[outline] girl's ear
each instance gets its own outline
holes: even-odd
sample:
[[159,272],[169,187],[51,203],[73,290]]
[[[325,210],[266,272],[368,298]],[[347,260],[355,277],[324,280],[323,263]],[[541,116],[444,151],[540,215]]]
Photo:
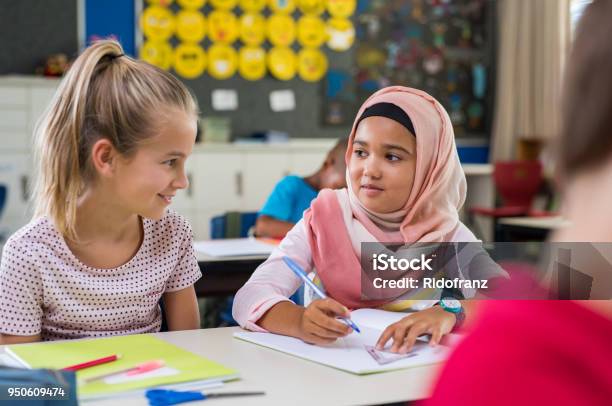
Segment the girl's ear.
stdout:
[[117,160],[117,151],[109,140],[104,138],[97,140],[94,144],[91,151],[91,158],[92,164],[98,174],[102,176],[112,176]]

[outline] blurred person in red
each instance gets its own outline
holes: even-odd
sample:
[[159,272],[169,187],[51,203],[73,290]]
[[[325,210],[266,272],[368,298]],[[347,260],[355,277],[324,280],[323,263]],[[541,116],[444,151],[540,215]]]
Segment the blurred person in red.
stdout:
[[[425,404],[520,405],[524,404],[585,405],[612,404],[612,300],[572,301],[521,300],[511,301],[488,301],[481,309],[480,318],[469,334],[454,351],[437,380],[432,396]],[[586,10],[581,20],[568,66],[564,85],[563,126],[559,151],[559,178],[563,184],[563,214],[572,225],[552,235],[552,242],[612,242],[612,94],[612,0],[595,0]]]

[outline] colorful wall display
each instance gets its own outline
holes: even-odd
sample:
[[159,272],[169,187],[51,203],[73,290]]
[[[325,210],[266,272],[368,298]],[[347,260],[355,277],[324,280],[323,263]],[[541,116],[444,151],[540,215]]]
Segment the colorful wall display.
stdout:
[[163,69],[172,70],[183,78],[194,79],[205,74],[220,80],[230,78],[236,73],[248,81],[262,80],[268,74],[279,80],[285,81],[297,77],[307,82],[318,82],[324,78],[329,66],[326,54],[320,48],[325,47],[334,52],[345,52],[353,46],[355,39],[355,29],[351,20],[357,5],[357,0],[147,0],[139,20],[143,37],[139,57]]
[[[333,125],[349,125],[356,106],[369,95],[380,88],[393,84],[405,85],[425,90],[441,102],[448,111],[457,137],[487,137],[490,131],[492,119],[494,62],[495,0],[359,0],[357,11],[353,0],[329,0],[326,4],[328,14],[334,16],[327,21],[328,29],[327,48],[343,50],[355,41],[355,71],[347,72],[344,76],[337,72],[328,75],[327,98],[323,101],[326,123]],[[338,89],[346,89],[345,80],[347,76],[354,80],[355,100],[343,104],[346,99]],[[353,23],[346,15],[354,12],[358,14]]]

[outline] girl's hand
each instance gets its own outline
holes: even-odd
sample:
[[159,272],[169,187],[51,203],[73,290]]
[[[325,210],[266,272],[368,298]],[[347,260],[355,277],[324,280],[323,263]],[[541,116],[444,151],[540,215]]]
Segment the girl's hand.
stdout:
[[352,329],[344,323],[336,319],[336,317],[349,317],[350,314],[347,308],[336,301],[329,298],[315,300],[305,309],[301,316],[299,324],[299,338],[308,343],[322,345],[334,342],[337,338],[346,336],[352,332]]
[[377,350],[382,350],[389,339],[393,337],[393,343],[391,348],[391,352],[407,353],[411,350],[419,336],[425,334],[431,334],[430,345],[434,346],[438,344],[443,336],[451,332],[456,322],[456,315],[446,311],[439,306],[434,307],[415,313],[405,317],[399,321],[388,326],[381,335],[376,345]]

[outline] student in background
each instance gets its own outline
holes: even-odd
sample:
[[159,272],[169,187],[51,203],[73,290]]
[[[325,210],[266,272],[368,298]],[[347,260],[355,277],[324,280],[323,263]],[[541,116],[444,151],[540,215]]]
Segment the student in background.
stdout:
[[[455,350],[442,373],[429,404],[516,405],[524,404],[551,405],[609,405],[612,398],[612,304],[611,300],[571,301],[518,301],[489,301],[471,333]],[[580,23],[567,70],[559,166],[564,195],[563,214],[572,224],[553,235],[552,242],[612,242],[612,125],[612,49],[609,42],[612,37],[612,1],[595,0],[585,11]]]
[[335,189],[346,187],[345,176],[346,167],[344,157],[346,150],[346,139],[340,139],[328,153],[322,165],[317,172],[304,178],[292,175],[283,178],[275,187],[259,214],[255,227],[255,234],[262,237],[281,238],[301,219],[304,211],[310,206],[311,202],[321,190],[326,188]]
[[[325,345],[349,334],[351,330],[335,317],[349,317],[349,308],[380,307],[392,310],[407,310],[416,300],[362,300],[360,255],[362,242],[404,243],[421,242],[476,242],[476,238],[459,220],[458,212],[466,197],[466,179],[456,151],[452,126],[445,110],[433,97],[419,90],[396,86],[379,90],[365,102],[355,119],[345,158],[347,165],[347,189],[321,191],[304,216],[291,230],[266,262],[259,267],[235,297],[233,315],[242,327],[257,331],[266,331],[296,337],[310,343]],[[428,308],[417,312],[388,327],[378,341],[379,348],[392,340],[391,351],[409,352],[417,337],[424,333],[432,333],[432,345],[437,344],[441,338],[456,327],[458,316],[430,303]],[[314,300],[305,308],[287,300],[302,282],[284,263],[282,256],[289,256],[307,272],[317,271],[315,279],[327,291],[328,299]],[[470,305],[464,301],[465,316],[470,317]]]
[[12,235],[5,246],[0,266],[0,341],[5,344],[64,339],[158,332],[162,319],[159,302],[163,298],[169,330],[195,329],[199,327],[199,313],[193,285],[201,276],[193,251],[191,227],[183,218],[167,209],[177,191],[189,185],[184,170],[185,161],[192,151],[196,135],[197,104],[184,85],[167,72],[125,55],[119,43],[107,40],[98,42],[88,48],[78,57],[65,77],[37,130],[35,151],[38,176],[34,195],[35,215],[32,221]]

